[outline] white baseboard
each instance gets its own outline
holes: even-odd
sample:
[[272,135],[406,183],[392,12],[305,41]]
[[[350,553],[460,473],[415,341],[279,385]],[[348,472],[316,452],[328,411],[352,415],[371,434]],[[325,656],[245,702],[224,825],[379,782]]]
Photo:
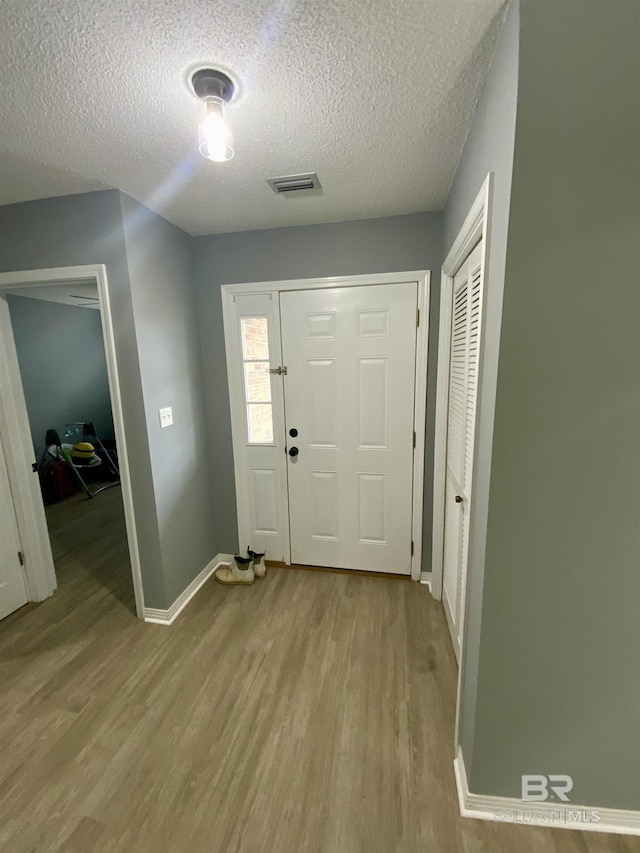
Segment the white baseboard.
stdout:
[[469,791],[467,777],[462,753],[459,749],[454,764],[454,768],[461,816],[470,818],[526,825],[632,835],[640,835],[640,811],[622,810],[579,805],[572,803],[563,804],[543,802],[524,802],[515,798],[474,794]]
[[432,572],[426,572],[422,571],[420,577],[420,583],[427,586],[431,593],[432,585]]
[[233,561],[233,555],[223,554],[217,554],[180,595],[167,610],[144,607],[144,621],[151,623],[165,625],[171,625],[180,613],[214,572],[219,565],[230,565]]

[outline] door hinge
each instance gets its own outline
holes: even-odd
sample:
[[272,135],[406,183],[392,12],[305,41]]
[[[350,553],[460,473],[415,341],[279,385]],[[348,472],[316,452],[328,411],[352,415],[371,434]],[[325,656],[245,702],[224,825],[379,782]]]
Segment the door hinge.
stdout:
[[270,374],[280,375],[278,376],[282,375],[286,376],[287,374],[287,368],[286,366],[282,367],[278,366],[280,367],[272,369],[267,369]]
[[411,556],[415,555],[414,554],[414,542],[412,539],[411,544]]
[[416,448],[417,436],[415,430],[413,433],[413,446],[414,450]]
[[416,326],[419,327],[420,323],[420,309],[417,309],[416,312]]
[[20,565],[20,566],[24,566],[24,556],[22,551],[19,551],[18,554],[18,558]]

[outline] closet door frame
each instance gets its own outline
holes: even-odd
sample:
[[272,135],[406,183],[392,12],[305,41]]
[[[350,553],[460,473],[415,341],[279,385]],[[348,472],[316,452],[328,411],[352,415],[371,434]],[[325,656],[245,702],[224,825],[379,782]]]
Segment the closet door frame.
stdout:
[[[431,593],[438,600],[442,599],[444,551],[448,408],[452,313],[453,309],[452,294],[455,275],[478,243],[483,240],[482,263],[485,293],[482,300],[481,335],[478,370],[477,402],[481,396],[483,352],[486,344],[485,326],[486,290],[490,285],[488,270],[490,247],[493,175],[489,172],[443,264],[441,272],[441,283],[436,401],[436,418],[434,434],[434,482],[433,505]],[[470,572],[466,571],[466,588],[464,592],[464,611],[461,617],[461,640],[456,709],[455,747],[458,751],[460,718],[460,699],[463,679],[466,639],[466,626],[468,609]],[[469,541],[471,536],[478,499],[476,491],[469,508]],[[475,418],[474,449],[478,442],[479,418]],[[478,462],[477,455],[474,451],[474,472]]]
[[[485,288],[487,284],[486,274],[489,252],[490,230],[490,210],[493,176],[489,173],[442,267],[441,280],[436,399],[436,415],[434,441],[434,483],[433,506],[431,591],[434,598],[442,600],[444,547],[445,495],[447,452],[447,439],[452,312],[452,297],[455,275],[479,242],[483,241],[482,263],[485,276]],[[484,326],[484,312],[481,322]],[[471,514],[468,522],[471,526]]]
[[[424,464],[426,445],[426,410],[427,366],[430,294],[430,270],[403,272],[230,284],[221,285],[221,292],[231,418],[235,481],[237,501],[239,542],[245,541],[249,526],[246,509],[248,502],[243,474],[247,462],[245,453],[243,404],[240,393],[241,385],[237,356],[234,296],[249,294],[272,294],[274,306],[278,306],[279,293],[283,291],[376,285],[389,285],[413,282],[418,283],[418,304],[414,401],[414,427],[416,438],[413,461],[412,534],[411,578],[431,587],[431,571],[422,571],[422,536],[423,514]],[[284,564],[290,564],[290,549],[285,547]],[[288,516],[286,520],[287,530],[289,521]]]

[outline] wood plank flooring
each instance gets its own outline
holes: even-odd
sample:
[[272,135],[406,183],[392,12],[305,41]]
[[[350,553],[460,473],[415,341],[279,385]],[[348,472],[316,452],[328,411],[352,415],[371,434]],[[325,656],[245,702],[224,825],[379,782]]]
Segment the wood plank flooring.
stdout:
[[170,628],[136,620],[117,488],[88,501],[76,498],[48,509],[61,589],[47,602],[27,606],[0,623],[0,849],[5,853],[392,853],[624,853],[640,850],[640,839],[496,824],[459,818],[452,764],[456,671],[442,608],[414,583],[355,575],[270,569],[266,579],[244,589],[208,583]]

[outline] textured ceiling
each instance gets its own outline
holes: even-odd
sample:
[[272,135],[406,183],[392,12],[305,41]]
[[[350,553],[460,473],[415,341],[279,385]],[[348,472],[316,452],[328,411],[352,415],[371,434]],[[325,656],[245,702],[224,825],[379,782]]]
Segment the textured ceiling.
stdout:
[[[442,209],[494,48],[505,0],[226,0],[2,0],[0,7],[0,54],[3,58],[0,91],[0,204],[116,186],[191,233],[201,234],[370,217]],[[209,163],[197,153],[197,101],[184,82],[193,68],[211,64],[231,70],[242,91],[226,112],[234,134],[236,157],[228,163]],[[319,195],[277,197],[266,184],[267,177],[316,171],[324,188]]]
[[100,310],[98,290],[95,283],[85,283],[75,281],[70,283],[51,284],[40,287],[30,287],[4,291],[4,293],[23,298],[30,298],[64,304],[71,306]]

